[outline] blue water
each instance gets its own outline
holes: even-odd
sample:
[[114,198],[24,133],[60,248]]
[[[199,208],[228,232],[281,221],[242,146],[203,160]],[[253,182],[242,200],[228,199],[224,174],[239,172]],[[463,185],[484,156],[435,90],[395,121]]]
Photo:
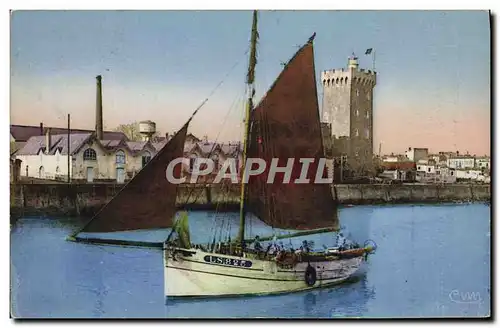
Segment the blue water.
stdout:
[[[24,318],[132,318],[285,317],[320,318],[351,317],[482,317],[490,315],[490,206],[483,204],[460,205],[384,206],[359,206],[339,210],[340,220],[350,238],[362,243],[367,239],[374,239],[379,247],[352,282],[326,289],[276,296],[164,302],[162,255],[160,250],[90,245],[68,242],[64,238],[82,223],[73,219],[21,218],[11,229],[11,288],[12,316]],[[196,242],[209,241],[214,218],[204,212],[190,213],[190,225]],[[167,231],[125,233],[131,239],[146,240],[162,240]],[[332,240],[333,234],[323,234],[315,239],[317,247]],[[264,233],[268,227],[254,220],[252,225],[253,233]],[[225,221],[233,231],[237,225],[233,219]]]

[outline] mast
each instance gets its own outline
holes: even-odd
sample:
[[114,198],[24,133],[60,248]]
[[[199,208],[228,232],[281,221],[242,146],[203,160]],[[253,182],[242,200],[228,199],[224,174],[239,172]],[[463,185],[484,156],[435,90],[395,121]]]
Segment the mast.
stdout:
[[250,50],[248,71],[246,85],[247,83],[247,96],[248,96],[245,114],[245,131],[243,141],[242,168],[240,204],[240,222],[238,235],[238,239],[242,244],[244,240],[245,227],[246,205],[246,199],[247,187],[244,182],[246,178],[246,162],[249,142],[248,142],[250,131],[250,114],[253,108],[253,97],[255,93],[255,88],[254,84],[255,76],[255,67],[257,62],[256,47],[258,35],[257,26],[257,11],[254,9],[253,14]]

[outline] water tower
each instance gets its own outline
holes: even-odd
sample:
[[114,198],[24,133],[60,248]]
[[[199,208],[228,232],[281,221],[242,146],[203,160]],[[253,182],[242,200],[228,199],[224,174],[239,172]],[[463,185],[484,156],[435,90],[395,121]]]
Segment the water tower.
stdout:
[[139,122],[139,132],[142,136],[143,141],[150,141],[152,136],[156,133],[156,123],[149,120],[145,121],[143,121]]

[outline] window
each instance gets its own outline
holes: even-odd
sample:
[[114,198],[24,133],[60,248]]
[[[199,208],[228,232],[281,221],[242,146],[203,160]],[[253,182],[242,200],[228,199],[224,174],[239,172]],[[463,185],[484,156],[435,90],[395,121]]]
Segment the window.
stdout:
[[454,172],[452,170],[451,172],[450,170],[450,174],[452,177]]
[[86,160],[96,161],[97,159],[96,153],[93,149],[89,148],[90,149],[85,150],[83,155],[83,159]]
[[429,172],[431,172],[431,168],[429,166],[428,171]]
[[60,174],[60,169],[58,165],[56,168],[56,175]]
[[357,115],[355,116],[359,116],[359,110],[356,110],[355,114]]
[[359,132],[358,129],[355,129],[355,136],[359,136]]
[[144,167],[151,159],[151,155],[147,150],[142,156],[142,167]]
[[116,164],[125,164],[126,162],[126,157],[124,151],[120,150],[116,152],[115,160]]
[[366,118],[369,119],[370,117],[370,112],[368,111],[366,111]]
[[370,100],[371,97],[370,92],[367,92],[366,96],[367,100]]
[[365,129],[365,138],[367,138],[368,139],[370,135],[369,129]]
[[356,89],[356,96],[359,96],[359,89]]

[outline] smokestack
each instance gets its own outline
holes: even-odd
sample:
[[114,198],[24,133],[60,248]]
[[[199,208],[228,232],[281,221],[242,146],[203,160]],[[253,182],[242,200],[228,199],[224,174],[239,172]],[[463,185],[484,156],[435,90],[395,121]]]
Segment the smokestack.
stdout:
[[47,155],[50,151],[52,145],[51,144],[51,131],[49,127],[47,130],[46,136],[46,140],[45,144],[46,148],[46,153]]
[[44,135],[43,127],[43,123],[41,121],[40,126],[40,135]]
[[95,128],[96,136],[98,140],[103,140],[103,121],[102,100],[102,86],[101,82],[103,77],[99,74],[96,78],[97,82],[96,97],[96,123]]

